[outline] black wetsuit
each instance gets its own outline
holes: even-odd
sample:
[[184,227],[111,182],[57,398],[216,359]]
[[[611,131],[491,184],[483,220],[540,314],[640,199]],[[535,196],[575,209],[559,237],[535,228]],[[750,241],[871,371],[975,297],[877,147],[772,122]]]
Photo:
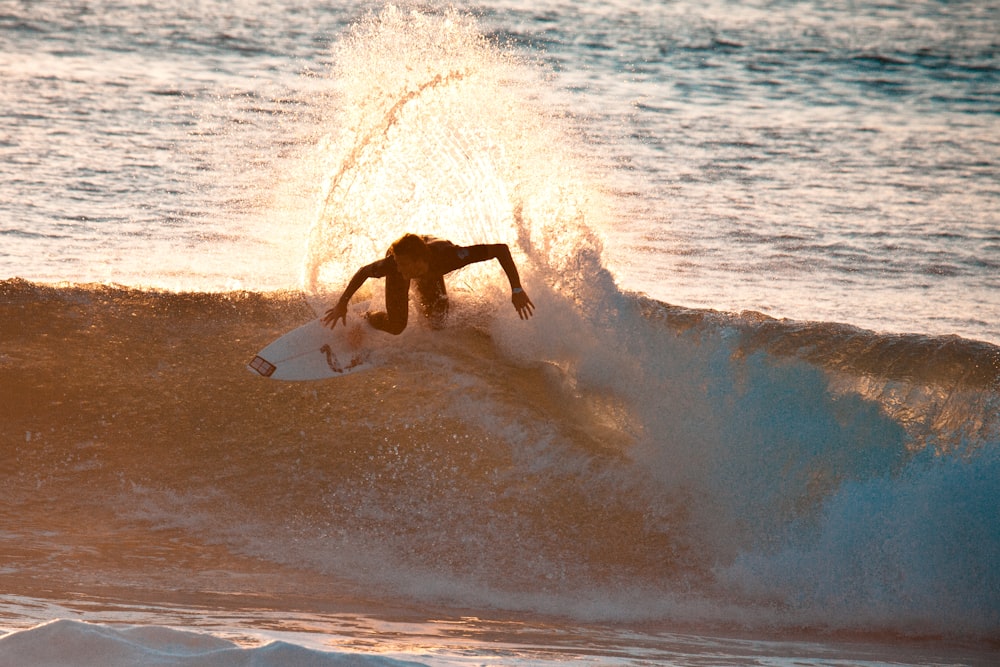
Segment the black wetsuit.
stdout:
[[[458,246],[449,241],[423,236],[430,252],[428,272],[422,277],[415,280],[418,296],[423,313],[435,327],[441,326],[448,311],[448,299],[443,276],[448,273],[473,263],[495,258],[495,246],[487,245]],[[368,315],[368,321],[373,327],[396,335],[406,328],[408,317],[408,298],[410,283],[398,270],[395,259],[390,252],[386,257],[363,268],[369,277],[386,279],[385,292],[386,312],[376,312]]]

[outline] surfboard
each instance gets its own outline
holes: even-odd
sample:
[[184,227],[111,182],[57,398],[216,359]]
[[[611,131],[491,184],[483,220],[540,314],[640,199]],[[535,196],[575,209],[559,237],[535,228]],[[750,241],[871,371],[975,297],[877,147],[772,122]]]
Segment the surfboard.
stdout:
[[321,319],[313,320],[285,334],[262,349],[248,365],[248,369],[264,377],[276,380],[299,381],[319,380],[340,377],[372,368],[376,365],[373,358],[373,350],[364,343],[371,328],[365,323],[360,323],[356,318],[346,326],[340,324],[332,330],[323,324]]

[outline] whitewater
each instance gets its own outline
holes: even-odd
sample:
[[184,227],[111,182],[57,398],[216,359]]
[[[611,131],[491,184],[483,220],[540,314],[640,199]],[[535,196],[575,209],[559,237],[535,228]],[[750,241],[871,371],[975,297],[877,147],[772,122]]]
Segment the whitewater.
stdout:
[[[655,664],[993,664],[1000,639],[1000,237],[997,230],[997,8],[974,3],[862,4],[847,12],[834,3],[573,3],[546,8],[506,1],[465,7],[325,5],[287,0],[274,3],[0,5],[4,112],[0,116],[0,393],[3,496],[0,512],[0,665]],[[444,331],[422,326],[415,312],[404,335],[372,337],[380,368],[327,382],[279,383],[251,375],[245,364],[267,343],[323,312],[355,271],[409,230],[469,243],[508,243],[537,310],[529,322],[518,319],[499,265],[477,264],[447,277],[453,307]],[[370,281],[358,298],[382,300],[380,281]]]

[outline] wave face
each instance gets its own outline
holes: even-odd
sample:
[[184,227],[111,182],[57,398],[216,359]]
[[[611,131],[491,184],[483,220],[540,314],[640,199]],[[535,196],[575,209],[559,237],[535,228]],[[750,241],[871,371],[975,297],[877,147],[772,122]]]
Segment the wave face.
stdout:
[[414,326],[400,337],[375,337],[383,367],[330,382],[283,384],[251,376],[244,363],[271,339],[313,315],[304,297],[286,294],[181,294],[106,287],[51,287],[14,280],[0,284],[4,466],[4,533],[12,555],[0,577],[13,594],[117,586],[162,590],[166,596],[225,590],[400,604],[405,601],[571,616],[585,620],[638,620],[988,636],[996,630],[1000,605],[997,408],[1000,348],[956,339],[882,336],[850,328],[685,310],[619,292],[613,321],[540,291],[538,316],[526,324],[509,312],[462,300],[445,333]]

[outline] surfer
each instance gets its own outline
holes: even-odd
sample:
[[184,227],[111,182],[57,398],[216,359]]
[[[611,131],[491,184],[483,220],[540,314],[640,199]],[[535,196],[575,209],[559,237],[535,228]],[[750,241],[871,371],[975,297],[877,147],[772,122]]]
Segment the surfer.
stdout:
[[507,276],[512,290],[511,301],[522,320],[532,317],[534,305],[521,286],[518,272],[507,244],[490,244],[463,246],[429,236],[406,234],[391,245],[384,258],[360,268],[354,275],[337,303],[327,311],[323,319],[324,324],[333,328],[339,320],[346,324],[349,300],[368,278],[385,278],[386,312],[369,312],[364,315],[373,328],[399,335],[407,326],[409,289],[411,281],[415,281],[422,311],[435,329],[441,326],[448,311],[448,299],[443,275],[473,263],[497,259]]

